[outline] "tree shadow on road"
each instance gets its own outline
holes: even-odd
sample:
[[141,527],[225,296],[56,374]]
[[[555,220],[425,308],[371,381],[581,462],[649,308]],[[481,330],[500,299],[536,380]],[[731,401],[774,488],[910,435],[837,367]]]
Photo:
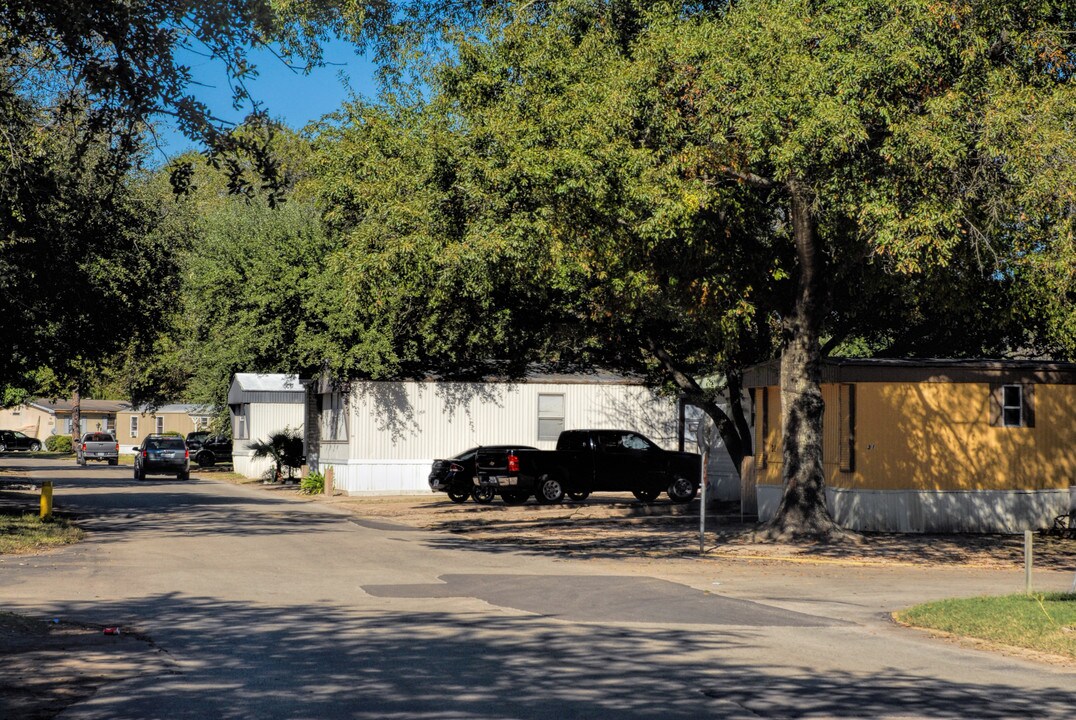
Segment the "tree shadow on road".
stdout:
[[[1046,688],[1017,687],[1004,681],[1005,662],[996,661],[994,678],[961,682],[937,678],[927,666],[959,661],[942,655],[959,651],[942,648],[920,673],[885,666],[853,672],[838,670],[825,658],[783,649],[780,639],[753,628],[722,628],[720,632],[628,625],[566,624],[541,616],[507,614],[498,609],[450,614],[430,599],[425,610],[389,605],[383,611],[362,613],[325,602],[303,607],[276,607],[260,603],[240,603],[173,593],[117,603],[70,604],[49,608],[52,613],[93,622],[123,622],[150,635],[175,663],[173,671],[100,693],[81,708],[80,717],[142,717],[148,711],[174,718],[238,717],[463,718],[698,718],[706,715],[802,718],[852,718],[892,715],[941,718],[996,718],[1064,716],[1071,712],[1076,696],[1067,677]],[[737,659],[759,654],[757,647],[769,647],[772,663],[754,664]],[[835,641],[851,645],[861,638],[854,629]]]

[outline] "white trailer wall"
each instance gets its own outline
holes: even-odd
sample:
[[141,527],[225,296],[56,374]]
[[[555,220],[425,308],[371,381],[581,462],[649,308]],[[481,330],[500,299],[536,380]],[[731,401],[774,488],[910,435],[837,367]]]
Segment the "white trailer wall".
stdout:
[[[319,458],[321,470],[333,467],[336,487],[350,494],[401,494],[429,492],[427,480],[433,459],[450,457],[473,446],[515,443],[553,450],[556,439],[538,440],[539,395],[563,396],[563,429],[598,428],[625,429],[641,432],[666,449],[677,449],[677,406],[674,398],[659,396],[643,386],[616,382],[583,382],[460,383],[432,382],[354,382],[349,397],[347,439],[335,442],[325,440],[328,435],[322,428]],[[550,420],[547,406],[544,419]]]
[[272,465],[270,458],[254,459],[249,443],[267,440],[271,434],[287,429],[302,432],[303,427],[306,395],[305,388],[294,375],[240,373],[235,375],[229,391],[228,402],[231,415],[233,435],[233,449],[232,458],[234,471],[250,478],[262,477]]

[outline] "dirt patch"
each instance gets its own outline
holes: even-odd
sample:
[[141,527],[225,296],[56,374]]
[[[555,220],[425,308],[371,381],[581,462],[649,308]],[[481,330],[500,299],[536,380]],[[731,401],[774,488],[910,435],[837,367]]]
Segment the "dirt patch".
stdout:
[[93,696],[105,685],[160,669],[167,657],[146,638],[128,629],[122,629],[119,635],[105,634],[103,628],[56,620],[33,619],[7,613],[0,613],[0,717],[12,720],[36,720],[53,718],[70,705]]
[[[531,503],[509,507],[497,500],[488,505],[456,504],[439,497],[337,497],[330,501],[360,516],[382,518],[424,529],[449,532],[467,539],[471,547],[507,548],[579,558],[634,558],[657,559],[699,555],[699,504],[678,505],[668,502],[640,503],[629,494],[611,494],[550,506]],[[758,540],[755,523],[743,521],[732,506],[716,507],[707,519],[706,557],[756,561],[827,562],[848,564],[939,566],[964,566],[990,568],[1021,568],[1024,556],[1022,535],[929,535],[878,533],[854,533],[830,542],[784,543]],[[1034,536],[1034,562],[1036,569],[1076,570],[1076,540]]]

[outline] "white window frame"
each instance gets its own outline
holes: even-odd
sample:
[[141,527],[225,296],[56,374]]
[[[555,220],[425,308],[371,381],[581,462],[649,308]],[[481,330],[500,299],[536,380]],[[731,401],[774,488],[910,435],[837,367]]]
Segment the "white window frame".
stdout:
[[[538,441],[556,441],[565,428],[566,400],[564,393],[539,393],[537,399],[537,411],[536,434]],[[552,400],[559,399],[559,408],[550,408],[547,403],[543,409],[543,400]]]
[[[1010,385],[1002,385],[1001,398],[1001,415],[1002,425],[1006,427],[1023,427],[1025,422],[1024,413],[1024,391],[1021,385]],[[1016,403],[1012,404],[1007,402],[1010,390],[1016,390]],[[1015,411],[1017,420],[1015,423],[1009,422],[1008,411]]]
[[155,434],[164,434],[164,418],[161,416],[155,416]]
[[137,438],[139,435],[139,420],[137,415],[132,415],[130,418],[130,438]]
[[249,439],[249,403],[244,403],[239,405],[240,410],[235,415],[235,426],[233,429],[234,438],[237,440],[244,440]]

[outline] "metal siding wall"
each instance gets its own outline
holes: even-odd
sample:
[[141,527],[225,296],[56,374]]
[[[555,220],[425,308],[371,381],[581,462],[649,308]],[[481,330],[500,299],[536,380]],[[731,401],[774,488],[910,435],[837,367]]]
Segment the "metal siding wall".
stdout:
[[353,385],[349,415],[349,443],[321,443],[320,461],[323,466],[333,466],[339,488],[353,494],[372,494],[429,492],[426,480],[432,460],[451,456],[476,445],[519,443],[552,450],[556,441],[537,441],[539,394],[563,394],[565,399],[564,429],[594,427],[619,428],[639,431],[667,449],[675,449],[678,414],[675,400],[658,396],[642,386],[585,384],[364,382]]
[[[248,439],[233,441],[233,467],[236,472],[250,478],[260,477],[269,467],[271,463],[264,459],[255,461],[251,457],[252,451],[247,447],[250,443],[261,440],[267,440],[270,434],[288,427],[301,431],[304,418],[304,405],[300,403],[251,403],[248,421]],[[278,396],[278,393],[262,393],[267,396]]]
[[508,383],[492,384],[400,382],[355,384],[350,414],[349,441],[352,459],[431,459],[450,456],[473,446],[512,443],[526,444],[545,449],[554,449],[556,441],[538,441],[537,436],[537,406],[539,394],[563,394],[565,398],[565,429],[592,427],[636,429],[666,448],[676,449],[676,402],[670,398],[662,398],[639,386],[570,384]]
[[[862,530],[920,532],[1017,532],[1050,524],[1053,517],[1076,505],[1076,457],[1071,450],[1076,444],[1076,386],[1040,384],[1035,386],[1035,428],[994,427],[989,424],[989,385],[984,383],[857,383],[856,473],[837,473],[835,452],[826,450],[827,494],[835,517],[843,526]],[[770,472],[758,489],[761,520],[771,518],[781,494],[780,476]],[[837,414],[827,412],[825,429],[829,449],[831,425]]]
[[[844,528],[860,531],[928,533],[1015,533],[1049,527],[1056,516],[1073,507],[1074,500],[1068,490],[999,491],[995,490],[967,491],[874,490],[826,488],[827,502],[835,521]],[[780,485],[760,485],[757,489],[760,522],[769,521],[775,514],[783,492]]]
[[830,478],[840,475],[838,459],[839,435],[839,391],[837,385],[823,385],[821,389],[824,403],[823,426],[823,470],[828,483]]
[[1035,391],[1036,434],[1042,457],[1042,466],[1038,471],[1045,488],[1069,487],[1076,507],[1076,453],[1072,452],[1076,445],[1076,385],[1038,385]]
[[1076,440],[1076,387],[1036,385],[1036,427],[994,427],[989,422],[989,385],[980,383],[945,384],[941,383],[898,384],[862,383],[857,385],[857,486],[879,490],[911,489],[949,491],[974,490],[1027,490],[1068,488],[1076,472],[1076,461],[1070,451]]
[[249,441],[262,440],[267,440],[272,433],[288,428],[301,431],[304,419],[304,404],[286,403],[250,403],[250,418],[248,418],[249,436]]
[[[781,411],[780,388],[776,386],[770,386],[767,394],[768,412],[768,427],[764,436],[760,432],[761,446],[765,453],[766,465],[758,471],[758,484],[780,484],[782,476],[783,456],[783,444]],[[762,411],[761,406],[756,421],[760,428],[762,427]],[[756,392],[761,399],[761,388]]]
[[294,392],[264,391],[256,392],[242,392],[239,402],[244,403],[274,405],[280,405],[303,404],[305,401],[305,392],[301,391]]

